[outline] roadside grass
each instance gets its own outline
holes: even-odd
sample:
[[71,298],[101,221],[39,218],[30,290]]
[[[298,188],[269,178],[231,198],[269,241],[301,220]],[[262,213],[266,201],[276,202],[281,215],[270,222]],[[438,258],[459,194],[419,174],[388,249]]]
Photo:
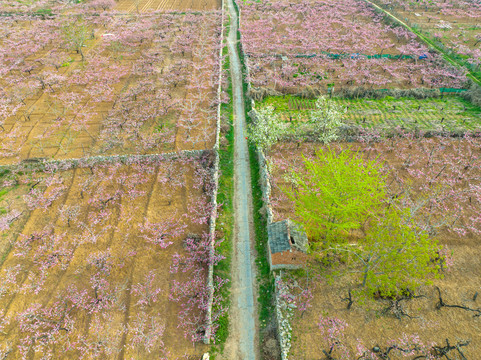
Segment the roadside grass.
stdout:
[[[217,199],[217,203],[221,206],[216,224],[216,231],[222,236],[223,240],[216,252],[226,257],[214,267],[214,277],[218,276],[222,278],[230,281],[221,288],[222,306],[227,310],[230,305],[230,293],[231,265],[233,244],[234,216],[233,198],[234,194],[234,164],[233,160],[234,154],[233,106],[231,102],[225,104],[221,104],[221,129],[228,129],[220,132],[219,157],[219,185]],[[229,315],[226,311],[217,321],[218,329],[215,336],[215,345],[212,346],[211,353],[213,360],[218,352],[222,353],[229,334]],[[222,56],[224,56],[223,70],[228,76],[228,86],[225,90],[232,100],[232,85],[230,75],[230,63],[228,55],[228,47],[224,46],[222,52]],[[228,36],[230,21],[229,17],[226,24],[226,37]]]
[[[256,242],[256,259],[258,287],[259,297],[258,295],[259,324],[260,330],[264,329],[272,320],[274,316],[274,278],[271,274],[267,256],[267,223],[266,218],[262,212],[264,205],[261,189],[259,185],[260,181],[260,165],[258,161],[256,148],[252,143],[249,147],[249,151],[251,170],[252,196],[253,200],[253,213]],[[262,330],[260,333],[262,343]]]
[[[233,243],[234,219],[233,197],[234,193],[234,161],[233,163],[234,149],[233,112],[232,103],[221,104],[221,122],[226,120],[230,129],[225,133],[221,133],[220,137],[228,141],[221,140],[219,149],[220,161],[219,167],[220,171],[218,196],[217,201],[221,208],[216,224],[218,233],[222,234],[224,240],[220,245],[217,251],[225,257],[214,269],[214,276],[219,276],[225,279],[231,279],[231,263]],[[216,335],[216,344],[223,344],[226,340],[228,336],[229,321],[227,311],[218,321],[219,328]],[[222,305],[227,309],[230,304],[230,283],[229,283],[221,289],[221,294],[224,300]],[[229,85],[227,92],[232,98],[232,87],[229,76]],[[228,58],[226,58],[226,65],[229,66]],[[224,123],[221,127],[226,127]]]

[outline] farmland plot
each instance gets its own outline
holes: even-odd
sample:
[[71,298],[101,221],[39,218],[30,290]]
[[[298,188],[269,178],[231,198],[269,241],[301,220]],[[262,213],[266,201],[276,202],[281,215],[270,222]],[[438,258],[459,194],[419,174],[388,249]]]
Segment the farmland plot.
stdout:
[[133,159],[126,164],[114,163],[84,163],[79,167],[70,169],[64,165],[50,165],[43,171],[9,172],[2,177],[2,190],[0,294],[0,352],[4,359],[48,358],[65,359],[101,358],[156,359],[198,358],[204,349],[201,345],[193,348],[189,340],[198,340],[204,325],[204,301],[207,294],[205,285],[208,250],[205,246],[208,219],[210,214],[211,158],[207,155],[197,159],[180,158],[171,160],[156,156],[146,159]]
[[[297,359],[317,359],[323,350],[334,358],[378,359],[377,353],[388,351],[391,359],[412,359],[430,354],[435,358],[440,358],[444,351],[450,358],[461,359],[460,350],[467,359],[476,358],[481,350],[479,315],[481,311],[477,294],[481,273],[479,267],[481,223],[479,216],[481,205],[481,165],[480,138],[465,137],[461,139],[437,137],[427,139],[408,136],[362,143],[337,143],[330,146],[337,150],[350,146],[353,154],[358,151],[366,159],[378,158],[388,175],[388,193],[399,198],[402,205],[410,208],[417,225],[444,247],[443,251],[448,255],[441,267],[444,278],[434,279],[432,285],[425,285],[418,289],[411,289],[419,297],[399,299],[380,298],[368,300],[350,296],[360,287],[352,272],[335,278],[331,284],[326,281],[324,275],[343,270],[342,261],[329,268],[313,259],[308,279],[300,273],[296,273],[298,288],[309,288],[312,298],[308,297],[293,318],[292,346],[290,357]],[[287,175],[288,170],[303,172],[302,162],[299,153],[310,159],[319,145],[306,143],[302,144],[282,143],[273,147],[269,154],[269,166],[271,170],[272,200],[275,222],[287,218],[296,219],[293,204],[282,192],[280,188],[293,186]],[[354,242],[362,236],[354,230],[349,241]],[[321,277],[316,272],[323,268]],[[444,305],[457,305],[460,307],[448,307]]]
[[220,8],[221,4],[220,0],[120,0],[114,9],[120,12],[131,12],[129,13],[140,12],[167,11],[184,10],[205,11],[214,10]]
[[467,61],[475,71],[479,71],[479,66],[481,62],[481,36],[480,32],[481,28],[481,3],[474,1],[464,1],[452,0],[440,2],[421,1],[416,2],[401,0],[390,1],[382,0],[376,0],[374,2],[428,35],[431,39],[457,54],[461,58]]
[[[335,97],[331,99],[332,103],[345,109],[344,124],[351,126],[357,126],[382,133],[391,133],[398,129],[407,131],[412,130],[460,133],[467,131],[481,131],[481,109],[469,103],[458,97],[446,97],[422,99],[385,97],[380,99],[346,99]],[[309,123],[314,121],[311,117],[311,113],[316,107],[316,100],[305,99],[289,96],[282,97],[268,97],[259,104],[260,109],[266,106],[273,106],[284,121],[288,122],[294,128],[299,129],[299,125],[306,128],[303,130],[309,133]]]
[[144,154],[171,151],[212,148],[215,139],[218,57],[220,14],[216,12],[203,14],[164,14],[159,16],[135,15],[131,18],[107,15],[103,16],[64,17],[47,20],[35,20],[25,21],[21,18],[10,17],[1,19],[0,41],[3,51],[1,58],[0,125],[0,146],[3,163],[14,163],[31,157],[60,159],[103,154]]
[[242,12],[241,21],[241,30],[246,59],[250,72],[250,82],[255,87],[266,87],[285,93],[298,92],[307,86],[324,89],[330,84],[339,89],[343,87],[362,86],[373,88],[453,87],[460,87],[465,80],[464,74],[458,70],[449,66],[437,55],[415,40],[415,35],[400,27],[392,27],[384,24],[380,15],[375,13],[366,2],[358,0],[344,0],[340,1],[326,0],[320,2],[283,0],[268,3],[246,2],[239,3]]
[[0,3],[0,12],[11,13],[32,13],[36,12],[40,13],[48,14],[52,12],[63,12],[69,10],[78,9],[82,8],[82,4],[77,3],[73,2],[68,2],[56,0],[46,0],[24,1],[9,0],[5,0]]
[[84,13],[89,11],[100,12],[108,10],[119,14],[136,13],[141,13],[173,11],[210,11],[220,9],[221,5],[221,0],[117,0],[85,0],[77,2],[75,1],[50,0],[19,1],[15,0],[4,0],[0,5],[0,12],[11,13],[27,13],[36,16],[47,16],[60,13],[67,14]]

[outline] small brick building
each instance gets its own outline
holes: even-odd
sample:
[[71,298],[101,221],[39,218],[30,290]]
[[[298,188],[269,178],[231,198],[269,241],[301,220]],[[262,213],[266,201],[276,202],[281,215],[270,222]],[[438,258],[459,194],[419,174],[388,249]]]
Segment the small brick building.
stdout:
[[271,271],[281,269],[296,269],[304,267],[307,260],[307,255],[308,241],[306,233],[297,225],[287,218],[286,220],[268,224],[268,239],[269,261]]

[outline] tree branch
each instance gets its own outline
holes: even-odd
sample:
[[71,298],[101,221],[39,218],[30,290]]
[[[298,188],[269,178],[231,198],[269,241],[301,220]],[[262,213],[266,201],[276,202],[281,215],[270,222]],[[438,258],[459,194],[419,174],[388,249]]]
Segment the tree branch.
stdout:
[[457,308],[476,313],[472,316],[474,317],[480,317],[481,315],[481,309],[473,309],[465,306],[459,305],[454,305],[446,304],[442,298],[441,293],[439,287],[436,287],[438,293],[439,299],[437,304],[436,305],[436,309],[441,309],[442,307]]

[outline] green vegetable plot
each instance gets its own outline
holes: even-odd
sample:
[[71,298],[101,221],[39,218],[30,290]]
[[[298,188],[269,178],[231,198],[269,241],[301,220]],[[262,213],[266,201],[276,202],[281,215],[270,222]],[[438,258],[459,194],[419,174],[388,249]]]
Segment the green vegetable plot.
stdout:
[[[401,127],[407,130],[417,129],[422,130],[454,131],[459,130],[481,130],[481,109],[455,96],[445,97],[441,99],[418,99],[386,97],[382,99],[344,99],[332,97],[332,101],[342,105],[346,109],[345,120],[346,124],[358,125],[371,129],[391,129],[397,127]],[[306,99],[290,96],[267,98],[260,103],[260,107],[269,105],[274,107],[277,112],[281,112],[284,120],[291,122],[309,122],[310,110],[315,108],[315,100]]]

